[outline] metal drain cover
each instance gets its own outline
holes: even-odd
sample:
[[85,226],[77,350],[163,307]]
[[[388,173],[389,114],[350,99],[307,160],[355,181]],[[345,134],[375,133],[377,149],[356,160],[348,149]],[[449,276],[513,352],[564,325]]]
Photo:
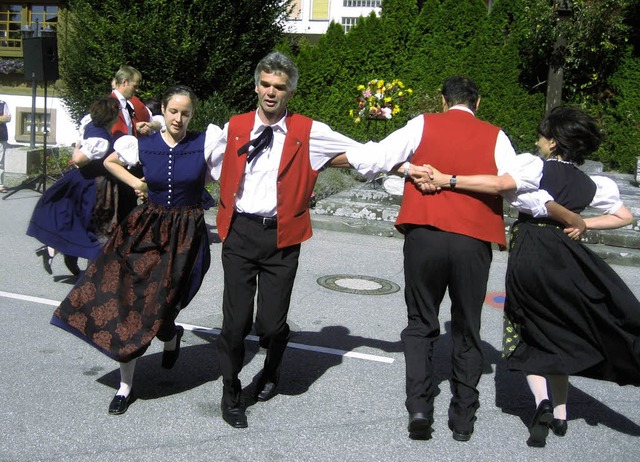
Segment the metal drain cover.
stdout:
[[400,290],[400,286],[390,281],[374,277],[361,275],[329,275],[318,278],[317,283],[323,287],[332,290],[346,293],[366,295],[383,295],[395,293]]

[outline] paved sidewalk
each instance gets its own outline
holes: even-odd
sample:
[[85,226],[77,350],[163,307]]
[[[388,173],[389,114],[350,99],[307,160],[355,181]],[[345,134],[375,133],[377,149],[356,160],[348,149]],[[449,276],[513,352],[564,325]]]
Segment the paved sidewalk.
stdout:
[[[60,257],[53,260],[53,277],[45,273],[34,251],[40,244],[24,234],[39,194],[25,189],[0,203],[0,337],[2,341],[0,364],[0,462],[63,461],[111,462],[120,461],[403,461],[416,460],[493,462],[510,460],[635,461],[640,453],[640,390],[587,379],[573,379],[569,400],[569,431],[564,438],[550,436],[545,449],[527,448],[527,424],[533,413],[533,402],[523,377],[508,371],[500,357],[503,281],[507,254],[495,251],[482,329],[486,368],[480,384],[481,402],[475,434],[467,444],[454,441],[447,427],[447,408],[450,395],[447,379],[450,366],[449,303],[446,299],[441,312],[443,334],[437,345],[435,360],[440,392],[436,399],[435,432],[431,441],[412,441],[407,438],[404,402],[404,361],[398,337],[405,323],[402,263],[402,240],[319,229],[303,246],[289,320],[293,334],[286,356],[280,392],[273,400],[248,407],[248,429],[233,429],[222,421],[219,406],[222,387],[214,342],[221,323],[221,281],[220,243],[211,243],[212,266],[198,295],[177,319],[186,327],[180,358],[171,372],[160,368],[161,344],[157,341],[139,361],[133,390],[137,398],[123,416],[109,416],[106,409],[117,387],[118,365],[68,333],[49,325],[51,314],[73,284]],[[247,364],[241,376],[250,393],[265,356],[250,337]],[[640,281],[636,267],[613,266],[639,296]],[[216,238],[213,213],[206,214],[212,238]]]

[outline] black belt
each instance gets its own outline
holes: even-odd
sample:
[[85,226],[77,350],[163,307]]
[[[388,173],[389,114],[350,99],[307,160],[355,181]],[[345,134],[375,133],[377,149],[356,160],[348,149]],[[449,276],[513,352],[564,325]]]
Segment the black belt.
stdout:
[[241,212],[236,212],[237,215],[251,220],[262,224],[266,228],[275,228],[277,225],[277,217],[266,217],[254,214],[247,213]]

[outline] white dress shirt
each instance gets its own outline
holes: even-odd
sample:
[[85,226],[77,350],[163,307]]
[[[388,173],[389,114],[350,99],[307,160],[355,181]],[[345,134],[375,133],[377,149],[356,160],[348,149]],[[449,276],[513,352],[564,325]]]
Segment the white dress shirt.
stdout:
[[[124,119],[127,126],[129,136],[133,134],[133,123],[127,106],[133,110],[134,108],[132,104],[118,91],[114,89],[113,93],[116,97],[120,105],[120,109],[123,114]],[[150,110],[146,108],[148,112],[150,122],[153,122],[153,115]]]
[[[275,217],[277,210],[277,176],[287,131],[285,114],[283,118],[271,126],[273,130],[273,142],[254,158],[251,162],[246,164],[244,173],[236,199],[236,210],[240,212],[249,213],[267,217]],[[309,146],[309,155],[310,165],[313,170],[319,170],[336,155],[343,153],[348,149],[357,147],[362,145],[348,137],[332,130],[328,125],[314,120],[311,127]],[[228,132],[228,122],[224,127],[218,140],[214,144],[213,151],[210,162],[211,174],[214,179],[219,179],[222,166],[222,159],[226,148]],[[266,126],[256,113],[253,127],[249,139],[254,139],[262,133]]]
[[[380,142],[368,142],[361,148],[352,149],[346,152],[348,162],[367,178],[373,178],[377,173],[391,171],[396,165],[411,160],[422,140],[424,125],[424,116],[420,115],[408,121],[405,127],[396,130]],[[509,173],[515,180],[517,187],[517,191],[530,191],[538,188],[540,177],[529,177],[525,175],[529,170],[522,168],[522,163],[537,162],[534,158],[522,159],[517,159],[515,151],[510,141],[504,132],[500,129],[494,150],[494,155],[498,175]],[[467,106],[457,105],[448,110],[461,110],[474,114]],[[433,166],[438,169],[438,164]]]

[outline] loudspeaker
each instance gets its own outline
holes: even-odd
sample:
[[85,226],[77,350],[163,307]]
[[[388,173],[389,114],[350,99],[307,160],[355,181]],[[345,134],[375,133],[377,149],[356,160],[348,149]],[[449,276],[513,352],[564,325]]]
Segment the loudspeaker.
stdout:
[[32,37],[23,39],[24,72],[26,81],[54,81],[59,78],[58,67],[58,62],[57,41],[56,37]]

